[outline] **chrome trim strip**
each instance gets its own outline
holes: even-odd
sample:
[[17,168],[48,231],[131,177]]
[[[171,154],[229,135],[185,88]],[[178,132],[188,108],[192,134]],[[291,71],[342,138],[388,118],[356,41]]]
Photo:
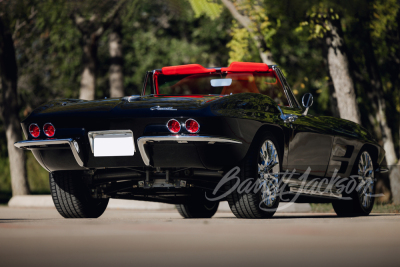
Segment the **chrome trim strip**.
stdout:
[[75,141],[71,138],[67,139],[60,139],[40,140],[27,140],[14,143],[14,146],[18,148],[23,149],[29,150],[32,148],[43,147],[43,148],[55,145],[66,144],[68,144],[70,147],[75,159],[79,166],[84,167],[83,161],[81,159],[79,155],[79,153],[76,149],[73,143]]
[[313,196],[317,196],[333,198],[342,198],[342,194],[336,193],[330,192],[332,193],[324,192],[316,192],[316,191],[299,188],[294,187],[290,187],[290,192],[303,194]]
[[389,169],[386,167],[381,167],[379,168],[378,168],[374,171],[377,172],[381,173],[385,173],[389,172]]
[[208,142],[208,144],[221,143],[225,143],[242,144],[242,142],[234,139],[219,137],[203,136],[193,135],[171,135],[167,136],[144,136],[137,139],[139,150],[143,161],[145,165],[150,166],[150,160],[144,148],[145,144],[150,141],[158,142],[167,141],[175,141],[179,143],[192,142]]
[[[130,134],[132,137],[133,139],[133,132],[130,130],[105,130],[103,131],[92,131],[88,133],[88,136],[91,149],[92,153],[94,153],[94,148],[93,150],[94,144],[94,137],[97,135],[101,135],[126,134]],[[136,152],[135,145],[134,146],[134,152]]]

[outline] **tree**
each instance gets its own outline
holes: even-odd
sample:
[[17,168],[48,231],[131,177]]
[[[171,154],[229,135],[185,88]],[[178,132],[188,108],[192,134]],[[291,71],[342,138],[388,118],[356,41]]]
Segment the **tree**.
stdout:
[[13,195],[26,195],[30,192],[27,180],[27,175],[25,163],[25,156],[23,151],[14,147],[14,143],[21,140],[21,128],[19,124],[19,110],[17,86],[18,76],[18,70],[15,51],[14,44],[10,27],[10,21],[9,14],[3,6],[3,12],[0,13],[0,66],[1,88],[1,100],[0,111],[1,117],[4,123],[7,141],[7,146],[10,164],[11,179]]
[[[246,60],[246,52],[249,48],[246,40],[250,37],[258,52],[260,58],[262,62],[270,65],[274,64],[270,47],[271,37],[276,34],[276,29],[279,25],[272,26],[272,24],[269,20],[264,5],[258,1],[250,0],[237,1],[221,0],[223,4],[229,11],[237,23],[233,23],[231,28],[232,32],[233,40],[227,47],[231,49],[230,56],[230,61],[241,61]],[[219,4],[205,0],[189,0],[190,3],[197,16],[204,14],[212,19],[219,17],[222,11],[222,9]]]
[[332,79],[336,94],[339,112],[341,118],[346,119],[361,124],[361,116],[358,107],[354,85],[350,69],[348,56],[339,17],[331,12],[327,21],[328,22],[326,26],[330,29],[325,36],[325,41],[328,48],[327,55],[327,59],[330,75]]
[[400,176],[397,174],[392,174],[392,170],[396,168],[397,158],[395,151],[392,134],[392,132],[388,124],[386,114],[386,105],[383,93],[383,85],[375,55],[374,49],[373,49],[369,31],[367,30],[365,37],[365,51],[364,53],[366,61],[366,65],[370,79],[372,90],[371,99],[373,102],[373,106],[376,112],[376,116],[382,135],[383,146],[385,150],[385,156],[387,165],[391,168],[389,176],[391,184],[391,189],[393,201],[397,204],[400,204]]
[[[229,32],[232,20],[231,15],[224,8],[214,20],[207,15],[197,16],[187,0],[164,1],[142,2],[140,8],[133,12],[135,8],[126,8],[121,14],[122,19],[124,67],[124,86],[127,94],[140,94],[144,76],[147,71],[160,68],[166,66],[197,63],[206,66],[226,66],[228,62],[228,56],[226,45],[230,40]],[[126,4],[131,6],[131,1]],[[127,13],[132,9],[132,14]]]
[[109,52],[111,57],[111,61],[109,71],[110,95],[111,98],[116,98],[124,96],[123,77],[123,65],[122,42],[122,35],[121,24],[120,19],[116,19],[112,28],[109,34]]
[[301,26],[309,25],[312,39],[318,37],[324,39],[324,44],[326,47],[326,57],[329,73],[332,80],[335,91],[339,113],[341,118],[349,120],[359,124],[361,124],[361,117],[356,97],[356,93],[350,67],[349,58],[342,28],[339,14],[332,9],[323,4],[317,4],[312,7],[308,13],[308,21],[302,23]]
[[[96,86],[97,56],[98,44],[98,40],[115,19],[125,0],[121,0],[115,3],[111,3],[105,2],[102,7],[110,8],[108,12],[102,13],[103,9],[95,9],[96,13],[92,13],[89,18],[87,18],[81,14],[80,5],[76,4],[71,13],[71,17],[75,25],[80,32],[83,52],[82,64],[83,68],[81,80],[79,99],[93,100],[95,98]],[[82,4],[85,8],[88,9],[87,5]],[[90,4],[88,8],[93,8]]]
[[229,0],[220,0],[230,12],[240,25],[245,28],[256,46],[262,62],[272,66],[274,63],[272,58],[272,54],[268,45],[269,39],[276,33],[276,29],[270,27],[270,24],[266,15],[266,10],[260,4],[250,0],[246,1],[237,1],[237,3],[234,3]]
[[[376,58],[372,40],[373,28],[369,25],[373,25],[374,15],[380,17],[381,20],[386,20],[387,25],[390,26],[395,23],[396,17],[398,19],[400,11],[400,5],[392,0],[392,3],[386,2],[383,7],[371,0],[368,3],[368,7],[365,16],[361,17],[359,24],[363,30],[360,31],[360,35],[364,40],[363,44],[365,59],[365,63],[368,74],[370,78],[370,82],[372,91],[370,95],[382,136],[383,146],[386,152],[385,156],[387,165],[390,167],[389,179],[390,179],[392,198],[394,203],[400,204],[400,176],[396,164],[398,161],[395,150],[393,139],[392,131],[389,126],[386,113],[386,102],[384,96],[384,87],[378,64]],[[397,9],[397,16],[395,16]],[[386,29],[381,31],[387,31]]]

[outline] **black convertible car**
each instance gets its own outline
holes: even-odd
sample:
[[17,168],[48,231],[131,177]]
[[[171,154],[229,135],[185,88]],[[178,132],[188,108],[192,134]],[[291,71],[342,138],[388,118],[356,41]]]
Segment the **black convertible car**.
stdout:
[[380,165],[384,157],[384,150],[363,127],[352,122],[336,118],[306,114],[313,101],[312,94],[305,94],[300,105],[278,67],[259,63],[233,62],[229,67],[215,68],[205,68],[197,64],[166,67],[147,72],[141,94],[121,98],[89,101],[72,99],[54,100],[35,109],[21,124],[27,140],[15,143],[15,147],[31,150],[38,162],[49,172],[52,196],[58,212],[66,218],[98,218],[105,210],[110,198],[154,201],[175,204],[180,214],[186,218],[208,218],[214,216],[220,200],[227,200],[232,211],[238,218],[268,218],[274,214],[280,202],[331,202],[338,215],[368,215],[373,207],[376,176],[382,171]]

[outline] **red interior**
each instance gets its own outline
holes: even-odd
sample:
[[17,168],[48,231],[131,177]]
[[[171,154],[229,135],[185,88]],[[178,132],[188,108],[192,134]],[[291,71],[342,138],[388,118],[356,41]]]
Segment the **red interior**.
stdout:
[[226,78],[231,78],[233,83],[229,86],[225,86],[221,94],[223,95],[241,93],[247,92],[252,93],[259,93],[259,91],[256,85],[254,77],[252,73],[231,73],[226,76]]
[[162,68],[162,73],[165,75],[179,75],[192,74],[196,74],[207,73],[216,72],[216,70],[214,69],[208,69],[198,64],[190,64],[186,65],[172,66]]
[[269,69],[268,65],[264,63],[243,62],[232,62],[228,68],[222,68],[221,71],[224,72],[267,72]]

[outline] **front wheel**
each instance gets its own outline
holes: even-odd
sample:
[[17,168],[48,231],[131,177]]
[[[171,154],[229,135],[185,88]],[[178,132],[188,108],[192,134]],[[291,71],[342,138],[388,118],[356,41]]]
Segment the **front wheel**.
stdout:
[[369,215],[372,210],[374,204],[375,182],[374,173],[374,169],[372,159],[370,155],[367,151],[362,151],[356,161],[357,165],[354,167],[353,174],[356,174],[356,178],[353,180],[356,186],[352,192],[346,196],[349,200],[339,200],[332,203],[334,209],[338,216],[365,216]]
[[52,199],[58,212],[65,218],[97,218],[102,215],[108,205],[109,199],[96,199],[91,197],[90,192],[81,176],[81,172],[66,171],[52,172],[49,175]]

